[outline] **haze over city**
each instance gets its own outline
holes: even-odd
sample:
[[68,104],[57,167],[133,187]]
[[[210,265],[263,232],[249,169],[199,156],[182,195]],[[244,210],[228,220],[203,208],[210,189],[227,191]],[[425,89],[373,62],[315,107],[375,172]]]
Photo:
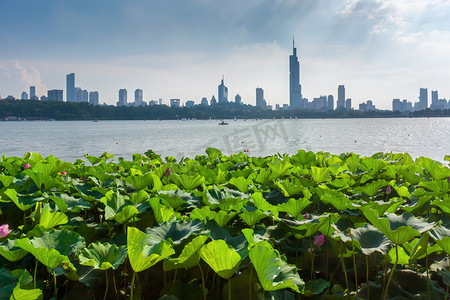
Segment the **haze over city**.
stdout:
[[439,97],[450,98],[450,87],[447,82],[450,74],[450,18],[450,2],[442,0],[416,1],[359,0],[339,1],[312,0],[308,1],[281,0],[273,1],[229,1],[225,2],[203,0],[181,1],[86,1],[66,2],[50,0],[45,2],[33,1],[4,1],[0,3],[3,25],[0,29],[0,94],[3,98],[10,94],[17,97],[31,85],[36,86],[36,95],[45,95],[49,89],[65,89],[67,73],[77,73],[77,85],[99,92],[101,103],[114,104],[118,101],[118,89],[143,89],[145,101],[162,98],[166,104],[171,97],[200,102],[200,98],[217,96],[217,85],[224,74],[231,100],[239,92],[244,103],[255,105],[255,87],[262,87],[268,104],[289,104],[289,56],[292,51],[292,37],[295,36],[300,65],[300,75],[303,96],[310,99],[331,94],[337,98],[337,86],[343,84],[356,109],[359,103],[372,100],[379,109],[392,109],[392,98],[406,99],[416,103],[421,87],[439,91]]

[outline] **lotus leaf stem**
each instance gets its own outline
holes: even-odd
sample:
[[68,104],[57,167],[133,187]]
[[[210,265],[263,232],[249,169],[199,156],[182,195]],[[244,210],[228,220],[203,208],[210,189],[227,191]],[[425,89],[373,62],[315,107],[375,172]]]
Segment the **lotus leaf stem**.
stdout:
[[106,299],[108,292],[109,285],[108,278],[108,270],[105,270],[105,276],[106,284],[105,293],[103,299],[104,300]]
[[250,271],[249,282],[249,300],[251,300],[252,299],[251,284],[252,275],[253,271],[253,267],[250,267]]
[[177,275],[177,270],[179,269],[175,269],[175,272],[173,280],[171,289],[171,293],[173,293],[173,290],[174,288]]
[[206,290],[205,283],[204,274],[200,264],[198,265],[200,270],[202,282],[202,289],[203,299],[206,300]]
[[34,277],[33,278],[34,280],[33,285],[35,289],[36,287],[37,275],[38,261],[39,260],[35,259],[35,264],[34,273]]
[[53,275],[54,287],[54,296],[56,300],[57,298],[57,284],[56,275],[54,269],[52,271]]
[[428,256],[427,249],[425,249],[426,259],[426,265],[427,281],[427,293],[428,297],[426,298],[430,299],[430,282],[429,271],[428,260]]
[[113,283],[116,296],[117,298],[118,294],[117,287],[115,278],[114,269],[112,270],[113,276],[112,275],[113,281]]
[[365,256],[366,262],[366,279],[367,295],[367,299],[370,299],[369,294],[369,288],[370,290],[369,281],[369,268],[368,257],[367,255]]
[[130,296],[130,300],[133,300],[134,285],[136,274],[136,272],[133,272],[133,274],[131,284]]
[[228,299],[231,300],[232,299],[231,294],[231,282],[229,278],[228,281]]
[[347,293],[349,293],[350,290],[349,289],[348,279],[346,269],[344,260],[342,251],[342,247],[340,250],[340,259],[344,274],[345,278],[346,284]]
[[[447,285],[445,299],[446,300],[448,299],[449,291],[449,285]],[[450,263],[449,265],[449,273],[450,271]]]
[[356,267],[355,250],[353,239],[353,235],[350,233],[352,244],[352,252],[353,262],[355,277],[355,281],[356,295],[356,299],[359,299],[358,294],[358,284],[357,271]]
[[392,269],[389,277],[388,280],[385,291],[384,295],[384,299],[386,300],[387,298],[389,286],[393,276],[395,270],[398,262],[398,246],[396,243],[395,247],[396,251],[396,259],[394,265]]

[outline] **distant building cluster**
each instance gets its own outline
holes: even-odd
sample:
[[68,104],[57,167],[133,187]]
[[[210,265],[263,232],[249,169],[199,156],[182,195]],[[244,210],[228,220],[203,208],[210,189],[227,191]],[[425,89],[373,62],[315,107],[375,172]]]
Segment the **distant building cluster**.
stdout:
[[[337,96],[336,103],[333,95],[322,95],[314,98],[310,101],[302,96],[302,86],[300,80],[300,63],[297,54],[297,49],[293,40],[293,45],[292,53],[289,57],[289,104],[276,104],[274,109],[264,97],[264,90],[260,87],[256,87],[256,107],[266,110],[282,110],[295,109],[311,111],[349,111],[353,110],[351,98],[346,98],[346,90],[344,85],[337,86]],[[392,100],[392,110],[400,112],[410,112],[428,109],[437,110],[450,109],[450,100],[443,99],[439,99],[438,95],[438,91],[431,91],[431,104],[429,105],[427,88],[420,88],[419,93],[418,102],[412,103],[405,99],[401,100],[398,98]],[[65,101],[70,102],[86,102],[93,105],[99,105],[99,95],[98,91],[89,91],[75,86],[75,73],[66,74],[66,96]],[[143,91],[140,87],[134,90],[134,102],[128,102],[127,89],[119,89],[117,106],[131,106],[138,107],[142,106],[163,105],[163,99],[145,101]],[[47,95],[43,95],[39,98],[36,94],[36,86],[30,86],[29,94],[25,91],[21,93],[20,100],[64,101],[64,91],[57,89],[48,90]],[[199,105],[204,106],[212,106],[225,103],[229,103],[229,93],[228,88],[225,84],[224,76],[218,86],[217,100],[214,94],[209,101],[207,97],[201,97]],[[170,107],[192,107],[196,105],[195,101],[191,99],[186,101],[183,106],[180,98],[171,98],[169,102]],[[358,110],[366,112],[377,110],[372,100],[359,103]],[[234,98],[235,104],[244,104],[239,92]],[[4,99],[15,100],[15,96],[9,95]]]

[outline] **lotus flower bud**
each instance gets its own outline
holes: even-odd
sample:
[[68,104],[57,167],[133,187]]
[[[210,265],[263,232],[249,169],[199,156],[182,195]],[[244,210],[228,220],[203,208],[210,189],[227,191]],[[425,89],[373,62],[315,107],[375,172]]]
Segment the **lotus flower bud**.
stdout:
[[6,237],[11,231],[10,229],[9,231],[9,226],[8,224],[4,224],[0,226],[0,238]]
[[84,183],[86,180],[86,179],[84,175],[83,174],[81,179]]
[[66,175],[66,171],[63,171],[59,173],[62,175]]
[[23,168],[24,170],[25,168],[25,170],[30,168],[32,166],[28,163],[24,165]]
[[168,168],[165,173],[164,176],[168,176],[172,173],[171,172],[170,168]]
[[391,187],[389,184],[386,189],[386,194],[388,194],[388,195],[392,192]]
[[323,234],[322,234],[318,236],[317,236],[314,241],[314,245],[317,247],[321,247],[324,243],[325,238]]

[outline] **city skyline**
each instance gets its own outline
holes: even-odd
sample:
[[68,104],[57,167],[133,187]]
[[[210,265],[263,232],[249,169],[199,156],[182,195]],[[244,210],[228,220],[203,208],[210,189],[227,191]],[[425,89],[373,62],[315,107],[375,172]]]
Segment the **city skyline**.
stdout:
[[439,91],[441,98],[450,97],[450,87],[446,83],[450,70],[450,59],[446,54],[450,47],[450,19],[446,17],[450,9],[448,1],[373,1],[363,0],[341,1],[297,1],[287,0],[265,1],[231,1],[226,4],[203,0],[194,0],[184,3],[145,1],[125,1],[114,3],[104,1],[68,3],[50,0],[44,4],[30,0],[18,2],[9,1],[0,3],[0,10],[14,12],[4,16],[4,22],[9,23],[0,30],[0,42],[5,46],[0,55],[0,94],[3,98],[12,93],[17,97],[31,86],[36,86],[36,95],[46,95],[46,91],[66,87],[63,75],[72,72],[78,75],[77,86],[100,92],[100,102],[113,105],[117,102],[117,90],[124,87],[131,91],[139,88],[146,91],[146,100],[163,98],[166,102],[172,98],[193,99],[197,103],[203,97],[217,96],[217,74],[226,74],[230,100],[239,92],[244,103],[255,105],[255,86],[263,86],[268,105],[289,103],[289,56],[292,51],[290,42],[295,35],[301,67],[302,95],[310,100],[321,95],[336,95],[336,86],[343,84],[354,108],[370,99],[381,109],[391,109],[392,99],[401,98],[414,103],[418,101],[417,89],[421,87]]

